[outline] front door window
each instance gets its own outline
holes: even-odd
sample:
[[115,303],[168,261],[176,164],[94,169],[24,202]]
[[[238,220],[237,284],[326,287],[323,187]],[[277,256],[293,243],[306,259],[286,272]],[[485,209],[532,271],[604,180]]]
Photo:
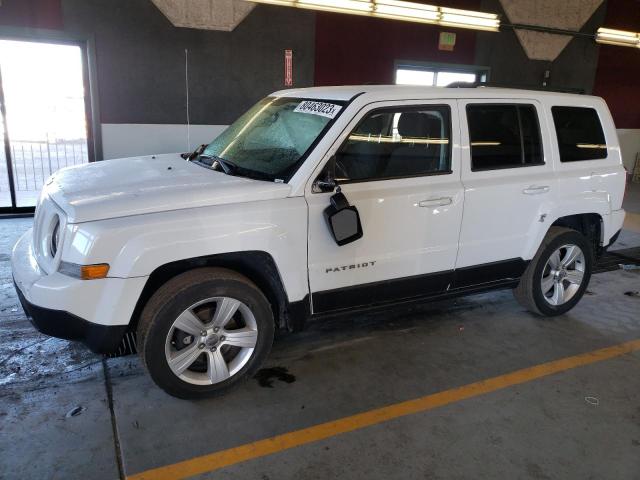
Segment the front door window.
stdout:
[[339,182],[349,182],[408,177],[450,172],[450,108],[446,105],[430,105],[421,107],[378,109],[368,114],[351,133],[336,155],[336,175]]

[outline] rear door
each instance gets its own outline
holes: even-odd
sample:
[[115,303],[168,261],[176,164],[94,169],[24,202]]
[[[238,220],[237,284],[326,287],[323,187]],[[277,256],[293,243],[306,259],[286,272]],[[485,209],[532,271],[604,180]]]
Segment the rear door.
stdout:
[[327,156],[336,152],[336,172],[342,191],[360,213],[364,236],[351,244],[338,246],[330,234],[323,213],[333,193],[313,193],[312,181],[322,175],[319,170],[309,183],[306,194],[309,210],[308,265],[313,309],[315,313],[389,302],[439,293],[447,290],[452,282],[463,204],[462,186],[460,180],[459,127],[455,101],[414,102],[373,103],[358,114],[337,141],[337,145]]
[[537,233],[552,207],[555,193],[555,184],[550,145],[547,135],[542,135],[548,128],[542,106],[536,100],[460,100],[461,134],[463,145],[461,165],[465,204],[456,269],[456,287],[465,287],[519,277],[524,271],[532,243],[538,241]]

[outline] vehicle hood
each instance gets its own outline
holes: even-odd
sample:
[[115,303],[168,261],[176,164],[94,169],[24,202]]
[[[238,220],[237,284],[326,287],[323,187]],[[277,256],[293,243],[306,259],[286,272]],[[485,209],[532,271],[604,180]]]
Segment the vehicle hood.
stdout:
[[232,176],[200,166],[182,159],[178,153],[109,160],[61,169],[48,179],[44,191],[66,214],[69,224],[135,215],[225,204],[284,198],[290,194],[290,185]]

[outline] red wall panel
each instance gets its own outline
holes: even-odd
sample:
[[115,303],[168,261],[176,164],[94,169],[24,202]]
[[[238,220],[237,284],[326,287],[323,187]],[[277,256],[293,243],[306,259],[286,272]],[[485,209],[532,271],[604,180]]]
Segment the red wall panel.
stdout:
[[[635,48],[601,45],[600,49],[594,89],[594,94],[603,97],[607,102],[614,118],[617,128],[640,128],[640,49]],[[631,31],[640,31],[640,2],[636,0],[609,0],[607,4],[607,11],[605,27]]]
[[[315,85],[376,84],[388,84],[394,82],[394,61],[401,60],[426,61],[447,63],[474,64],[476,35],[474,31],[399,21],[377,19],[345,14],[317,13],[316,25]],[[439,31],[455,32],[457,37],[454,51],[438,51]],[[456,2],[447,1],[447,6],[475,10],[479,10],[480,0],[460,0]]]
[[62,29],[63,25],[62,16],[61,0],[2,0],[0,7],[0,25],[7,26],[36,28],[51,29]]

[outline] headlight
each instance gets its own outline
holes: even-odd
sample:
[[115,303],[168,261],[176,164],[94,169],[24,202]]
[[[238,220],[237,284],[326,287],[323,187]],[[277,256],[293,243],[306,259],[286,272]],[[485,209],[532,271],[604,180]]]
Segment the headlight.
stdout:
[[60,219],[58,215],[55,215],[52,224],[52,230],[50,243],[49,248],[50,253],[52,258],[56,256],[60,242]]

